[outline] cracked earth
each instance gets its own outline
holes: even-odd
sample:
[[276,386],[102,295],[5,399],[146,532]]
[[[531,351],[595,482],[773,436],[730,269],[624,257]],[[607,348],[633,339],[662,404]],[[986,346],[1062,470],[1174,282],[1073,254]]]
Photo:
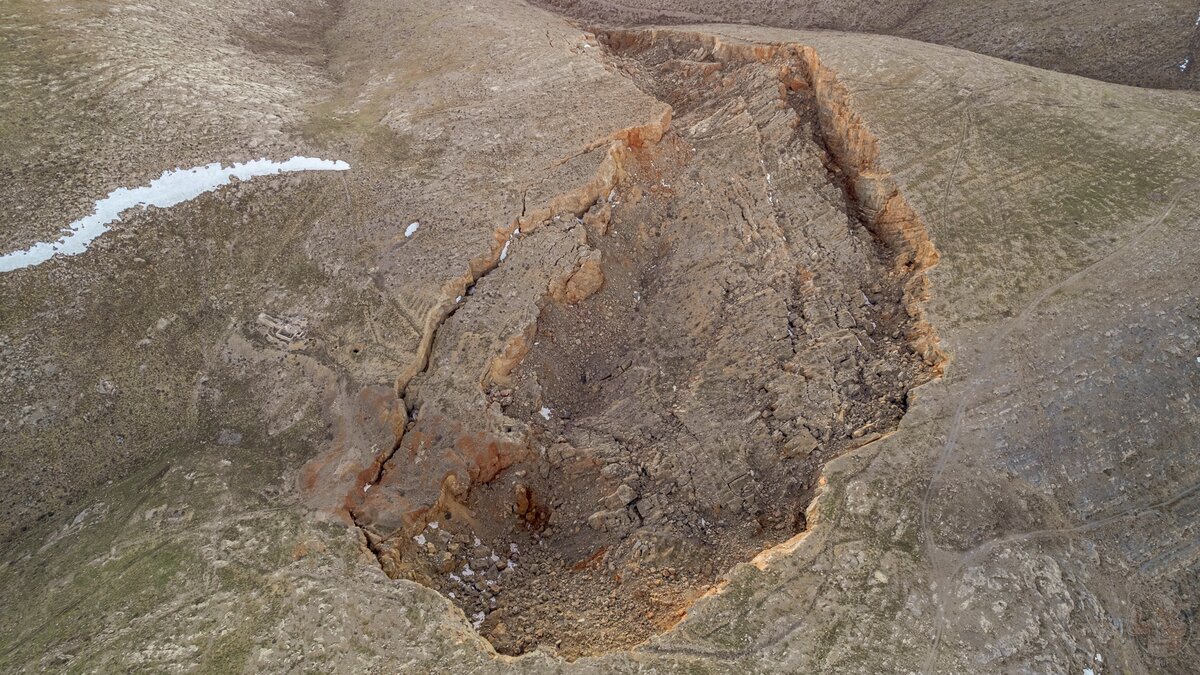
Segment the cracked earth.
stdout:
[[[82,251],[0,274],[0,618],[0,670],[51,672],[820,672],[1191,672],[1198,650],[1200,467],[1189,452],[1200,440],[1200,311],[1197,236],[1200,112],[1194,95],[1195,7],[1172,3],[1021,8],[1023,2],[780,4],[766,22],[658,27],[637,24],[743,20],[762,10],[752,3],[679,0],[545,2],[583,23],[520,1],[479,4],[342,0],[199,0],[194,3],[17,0],[0,26],[1,255],[55,239],[117,189],[145,186],[174,169],[289,159],[340,170],[258,176],[125,210]],[[804,30],[810,24],[919,38]]]
[[[945,358],[924,315],[925,272],[938,258],[922,226],[888,177],[874,166],[874,139],[861,129],[838,84],[810,49],[734,44],[698,35],[612,31],[598,35],[605,61],[669,108],[657,121],[617,133],[592,181],[499,229],[493,246],[434,311],[417,372],[396,386],[410,417],[398,442],[347,496],[350,513],[389,577],[418,580],[452,599],[501,653],[519,654],[547,642],[569,659],[629,646],[671,626],[734,565],[803,532],[821,468],[828,459],[892,433],[907,407],[909,390],[939,374]],[[495,355],[472,347],[477,335],[494,330],[503,314],[525,316]],[[465,390],[477,408],[466,422],[458,411]]]

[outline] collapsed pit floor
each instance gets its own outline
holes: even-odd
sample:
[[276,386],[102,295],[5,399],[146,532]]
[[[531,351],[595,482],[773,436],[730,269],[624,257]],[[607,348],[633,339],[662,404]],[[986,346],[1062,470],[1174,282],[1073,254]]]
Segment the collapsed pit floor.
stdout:
[[377,527],[375,549],[393,551],[390,575],[418,580],[451,598],[498,651],[509,654],[552,648],[569,659],[632,646],[675,625],[695,598],[712,588],[729,568],[801,532],[820,470],[828,459],[894,429],[906,410],[908,391],[934,374],[908,340],[914,320],[904,298],[912,272],[895,264],[895,252],[873,236],[824,139],[813,93],[783,54],[773,60],[730,58],[700,40],[646,32],[604,36],[607,58],[646,92],[673,106],[672,128],[659,142],[632,149],[621,185],[578,218],[559,216],[543,224],[540,232],[567,231],[586,240],[596,279],[574,298],[547,291],[527,350],[504,382],[487,384],[486,403],[502,417],[525,424],[528,452],[503,470],[429,510],[419,528],[397,532]]

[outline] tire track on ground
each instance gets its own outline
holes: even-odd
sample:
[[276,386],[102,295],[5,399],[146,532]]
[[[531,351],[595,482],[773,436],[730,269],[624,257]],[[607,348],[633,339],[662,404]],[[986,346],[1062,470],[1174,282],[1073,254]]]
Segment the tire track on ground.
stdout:
[[[936,608],[934,637],[923,670],[926,674],[933,671],[944,634],[946,582],[950,575],[944,574],[935,557],[940,551],[934,543],[929,518],[930,504],[951,456],[957,448],[966,412],[977,397],[979,388],[989,374],[1004,341],[1019,329],[1025,328],[1028,321],[1044,302],[1057,293],[1073,285],[1138,244],[1164,223],[1184,196],[1195,190],[1200,181],[1192,181],[1180,187],[1160,214],[1125,242],[1104,256],[1061,281],[1043,289],[1017,316],[1007,322],[986,345],[981,361],[959,397],[947,438],[934,465],[930,480],[921,501],[921,535],[924,541],[925,555],[931,566],[931,582],[936,588],[932,594]],[[960,569],[963,562],[961,557],[954,569]]]

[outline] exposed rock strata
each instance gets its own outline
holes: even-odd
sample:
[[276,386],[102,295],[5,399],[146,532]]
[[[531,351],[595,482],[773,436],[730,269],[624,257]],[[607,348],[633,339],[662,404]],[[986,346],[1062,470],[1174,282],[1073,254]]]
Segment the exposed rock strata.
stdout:
[[[586,184],[515,216],[428,311],[417,359],[397,377],[395,393],[409,413],[390,447],[361,471],[344,504],[388,575],[420,580],[452,597],[501,651],[516,653],[551,639],[570,657],[628,645],[668,627],[730,566],[803,531],[819,468],[827,459],[888,432],[905,412],[909,388],[939,374],[945,358],[921,307],[928,294],[925,272],[938,258],[923,227],[875,156],[874,140],[850,107],[847,95],[811,49],[794,45],[751,45],[700,34],[648,31],[601,34],[611,64],[668,105],[649,122],[595,142],[562,162],[595,161],[598,166]],[[597,624],[586,637],[537,607],[556,607]]]

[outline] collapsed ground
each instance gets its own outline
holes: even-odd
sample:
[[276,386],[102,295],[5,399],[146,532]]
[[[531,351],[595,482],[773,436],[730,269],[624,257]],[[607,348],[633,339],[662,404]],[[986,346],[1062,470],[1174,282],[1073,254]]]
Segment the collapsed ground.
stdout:
[[402,438],[346,502],[388,575],[418,580],[451,598],[501,653],[518,654],[540,645],[572,658],[634,645],[678,622],[689,604],[732,566],[801,532],[822,463],[894,429],[907,407],[908,391],[938,373],[943,358],[921,313],[925,269],[937,259],[913,214],[873,166],[873,142],[858,125],[810,49],[727,44],[692,34],[648,31],[602,34],[603,58],[673,110],[670,128],[657,139],[625,135],[614,188],[584,204],[517,220],[492,265],[548,267],[534,318],[482,372],[458,373],[453,387],[479,387],[480,415],[464,421],[445,403],[443,364],[464,362],[443,332],[466,332],[473,304],[504,296],[504,276],[475,274],[431,338],[425,366],[399,389],[409,416]]

